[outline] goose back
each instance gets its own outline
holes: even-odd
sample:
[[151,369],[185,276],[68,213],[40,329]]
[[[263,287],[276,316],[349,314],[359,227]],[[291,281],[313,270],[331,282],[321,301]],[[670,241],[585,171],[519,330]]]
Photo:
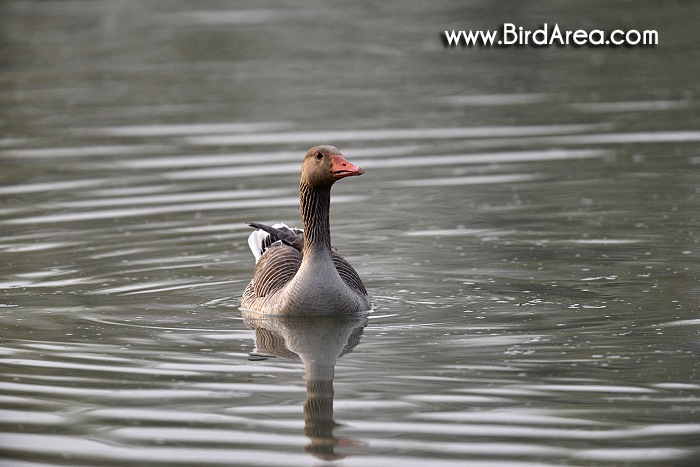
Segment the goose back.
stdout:
[[[256,242],[255,249],[251,243],[251,250],[260,252],[253,273],[253,278],[244,291],[242,304],[244,308],[255,309],[269,301],[292,280],[298,271],[302,261],[303,255],[304,234],[302,229],[292,228],[280,223],[270,226],[258,223],[248,224],[259,229],[250,234],[249,243]],[[336,248],[331,248],[331,254],[335,267],[344,283],[355,292],[364,295],[368,294],[361,279],[355,270]]]

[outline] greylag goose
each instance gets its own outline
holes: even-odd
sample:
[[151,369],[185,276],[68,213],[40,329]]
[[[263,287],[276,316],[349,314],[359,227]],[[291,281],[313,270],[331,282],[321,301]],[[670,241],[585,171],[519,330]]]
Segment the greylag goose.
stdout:
[[241,308],[264,313],[286,315],[350,315],[371,311],[371,303],[360,277],[348,262],[331,246],[330,227],[330,193],[332,185],[339,179],[364,174],[364,169],[348,162],[334,146],[316,146],[307,152],[303,162],[300,183],[300,206],[303,229],[292,229],[282,223],[271,226],[255,223],[249,225],[258,229],[251,234],[248,241],[256,260],[253,277],[243,293]]

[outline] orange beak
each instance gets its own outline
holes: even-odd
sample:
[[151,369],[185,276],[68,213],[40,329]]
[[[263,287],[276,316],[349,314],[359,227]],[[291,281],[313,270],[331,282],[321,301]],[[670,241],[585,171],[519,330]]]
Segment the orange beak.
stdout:
[[354,165],[348,161],[341,155],[337,154],[332,156],[332,167],[331,172],[333,179],[337,180],[343,178],[351,176],[356,176],[360,175],[364,173],[364,171],[361,167]]

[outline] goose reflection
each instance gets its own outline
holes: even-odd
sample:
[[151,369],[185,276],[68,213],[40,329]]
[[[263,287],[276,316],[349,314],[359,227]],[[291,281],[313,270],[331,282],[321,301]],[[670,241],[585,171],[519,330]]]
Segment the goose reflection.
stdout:
[[345,439],[338,439],[333,436],[333,430],[337,425],[333,418],[333,389],[334,367],[338,358],[352,351],[358,344],[368,321],[367,317],[350,318],[346,317],[288,317],[276,315],[263,315],[248,311],[242,311],[246,325],[255,331],[256,350],[250,354],[261,357],[272,356],[285,359],[299,359],[304,363],[306,371],[306,401],[304,405],[305,424],[304,433],[311,441],[305,448],[305,452],[324,460],[335,460],[343,458],[343,455],[335,453],[336,446],[355,443]]

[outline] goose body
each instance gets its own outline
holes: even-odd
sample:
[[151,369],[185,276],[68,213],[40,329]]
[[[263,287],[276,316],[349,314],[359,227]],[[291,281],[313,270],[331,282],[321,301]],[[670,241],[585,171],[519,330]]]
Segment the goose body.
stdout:
[[364,173],[363,169],[348,162],[334,146],[316,146],[307,152],[303,163],[300,184],[300,207],[304,229],[293,229],[283,224],[268,225],[253,223],[249,225],[258,229],[251,234],[248,241],[256,260],[252,279],[244,291],[241,304],[242,308],[264,313],[286,315],[350,315],[371,311],[371,303],[359,275],[337,250],[331,247],[329,215],[331,186],[339,179]]

